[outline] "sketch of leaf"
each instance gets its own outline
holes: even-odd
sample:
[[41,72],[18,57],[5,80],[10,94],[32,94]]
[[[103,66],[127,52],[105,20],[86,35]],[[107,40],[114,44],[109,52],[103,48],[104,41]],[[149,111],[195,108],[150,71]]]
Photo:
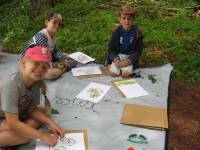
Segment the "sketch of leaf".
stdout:
[[89,92],[90,96],[90,98],[96,98],[100,96],[101,94],[102,92],[103,94],[103,90],[94,88],[90,88],[87,92]]

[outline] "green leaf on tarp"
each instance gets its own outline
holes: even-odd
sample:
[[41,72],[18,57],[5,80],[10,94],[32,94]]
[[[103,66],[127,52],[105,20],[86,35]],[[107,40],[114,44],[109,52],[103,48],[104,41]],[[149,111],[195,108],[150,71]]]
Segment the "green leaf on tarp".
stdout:
[[153,74],[149,74],[151,75],[148,75],[148,79],[151,80],[151,81],[153,84],[157,82],[155,81],[157,81],[155,77],[157,75]]
[[51,110],[51,114],[60,114],[58,110],[52,108]]

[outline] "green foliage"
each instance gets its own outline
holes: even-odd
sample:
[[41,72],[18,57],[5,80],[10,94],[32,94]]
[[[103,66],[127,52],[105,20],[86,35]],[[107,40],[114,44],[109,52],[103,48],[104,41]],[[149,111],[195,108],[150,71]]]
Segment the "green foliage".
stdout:
[[[84,52],[93,57],[95,57],[98,63],[103,63],[107,52],[107,44],[116,23],[118,23],[118,14],[116,5],[112,5],[113,1],[105,0],[74,0],[72,1],[66,0],[62,3],[57,3],[54,8],[48,10],[40,11],[33,10],[29,0],[11,0],[7,1],[3,0],[0,4],[0,33],[3,38],[5,48],[7,52],[16,53],[20,53],[27,41],[36,33],[43,28],[44,22],[50,12],[55,11],[60,12],[64,17],[64,26],[57,35],[57,47],[62,50],[68,53],[79,50]],[[142,32],[144,37],[145,48],[140,61],[145,64],[156,64],[172,63],[175,68],[172,74],[178,79],[188,81],[196,84],[200,84],[200,41],[199,43],[200,35],[199,29],[200,25],[200,19],[195,19],[190,16],[194,13],[192,9],[188,9],[185,7],[192,7],[196,2],[192,0],[185,1],[179,0],[168,0],[164,1],[150,0],[130,0],[126,2],[135,3],[137,17],[134,23],[138,25]],[[98,7],[104,5],[108,7]]]

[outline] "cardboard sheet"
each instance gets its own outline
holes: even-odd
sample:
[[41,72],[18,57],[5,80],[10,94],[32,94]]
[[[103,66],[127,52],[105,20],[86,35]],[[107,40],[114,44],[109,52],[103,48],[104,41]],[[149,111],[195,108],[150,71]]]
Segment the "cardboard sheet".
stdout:
[[130,104],[126,104],[123,111],[122,117],[120,122],[123,124],[133,125],[147,127],[151,128],[160,129],[168,128],[167,110],[163,108],[153,107],[146,106],[140,105]]

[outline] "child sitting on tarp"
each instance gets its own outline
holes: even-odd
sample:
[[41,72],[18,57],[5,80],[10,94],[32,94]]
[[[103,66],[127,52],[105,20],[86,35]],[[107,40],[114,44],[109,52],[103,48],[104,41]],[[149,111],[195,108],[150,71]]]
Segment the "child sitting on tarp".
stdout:
[[108,45],[108,54],[106,62],[108,71],[111,76],[116,77],[122,75],[122,77],[129,77],[133,72],[133,70],[137,68],[139,64],[139,58],[141,54],[143,47],[143,39],[140,31],[134,24],[133,26],[133,22],[135,19],[135,13],[133,8],[128,4],[121,6],[119,13],[120,17],[119,15],[120,24],[113,33]]
[[61,52],[56,49],[56,45],[55,36],[61,26],[62,26],[63,22],[63,17],[58,13],[51,13],[45,22],[45,28],[40,31],[32,37],[32,38],[28,43],[24,50],[23,49],[22,56],[27,49],[36,45],[44,46],[48,47],[52,55],[52,63],[51,67],[48,71],[46,75],[46,78],[49,79],[55,79],[59,77],[65,72],[70,70],[71,68],[76,67],[77,63],[76,61],[71,59],[65,54]]
[[[31,48],[27,49],[20,61],[20,67],[19,72],[14,73],[4,80],[0,81],[0,148],[10,146],[22,144],[27,143],[29,140],[38,138],[42,140],[46,144],[54,145],[58,142],[56,138],[63,138],[64,134],[63,129],[52,120],[48,117],[46,113],[51,111],[50,103],[46,95],[46,88],[43,79],[50,66],[51,61],[52,57],[47,47],[40,46],[36,46]],[[41,124],[45,124],[49,125],[55,135],[54,137],[49,133],[45,133],[37,130]],[[37,107],[40,103],[40,92],[44,95],[45,99],[45,108]]]

